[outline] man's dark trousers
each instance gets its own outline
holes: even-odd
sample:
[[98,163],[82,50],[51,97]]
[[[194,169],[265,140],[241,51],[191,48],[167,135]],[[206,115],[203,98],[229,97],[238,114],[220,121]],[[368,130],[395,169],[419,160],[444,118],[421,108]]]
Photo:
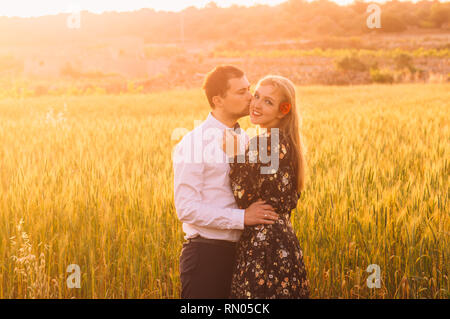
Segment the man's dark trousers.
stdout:
[[235,243],[228,242],[228,245],[220,245],[202,242],[192,242],[188,240],[183,246],[180,258],[181,299],[225,299],[229,298],[232,277],[235,259]]

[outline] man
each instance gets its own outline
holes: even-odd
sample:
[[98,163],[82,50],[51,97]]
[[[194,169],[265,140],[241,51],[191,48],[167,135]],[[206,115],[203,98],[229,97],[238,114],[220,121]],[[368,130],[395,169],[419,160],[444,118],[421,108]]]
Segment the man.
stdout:
[[[237,127],[237,120],[249,114],[249,107],[252,96],[250,92],[250,85],[243,71],[233,66],[218,66],[206,76],[203,87],[212,110],[204,122],[186,135],[176,147],[174,155],[174,189],[175,205],[179,219],[183,222],[183,229],[186,235],[180,258],[181,298],[228,298],[235,258],[235,246],[245,226],[264,224],[273,224],[278,217],[271,206],[259,201],[254,203],[246,209],[238,209],[229,182],[229,166],[222,148],[222,137],[225,130]],[[247,135],[242,133],[244,139],[248,141]]]

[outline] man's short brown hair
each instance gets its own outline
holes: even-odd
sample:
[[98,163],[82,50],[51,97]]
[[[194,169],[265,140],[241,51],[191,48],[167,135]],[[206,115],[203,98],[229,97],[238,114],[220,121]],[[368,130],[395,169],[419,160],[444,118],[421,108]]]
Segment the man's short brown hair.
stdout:
[[240,78],[244,76],[244,72],[238,68],[234,66],[230,65],[220,65],[216,67],[206,75],[203,85],[203,89],[204,89],[210,105],[214,109],[214,104],[212,100],[214,96],[220,96],[225,97],[226,93],[229,88],[229,80],[233,78]]

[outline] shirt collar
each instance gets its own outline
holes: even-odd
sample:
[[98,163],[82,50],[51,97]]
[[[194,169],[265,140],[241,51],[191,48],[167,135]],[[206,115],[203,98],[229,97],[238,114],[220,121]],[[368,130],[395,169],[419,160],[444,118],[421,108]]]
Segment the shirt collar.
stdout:
[[210,112],[207,118],[207,122],[209,122],[212,126],[223,129],[227,129],[228,128],[225,124],[221,122],[213,116],[211,112]]

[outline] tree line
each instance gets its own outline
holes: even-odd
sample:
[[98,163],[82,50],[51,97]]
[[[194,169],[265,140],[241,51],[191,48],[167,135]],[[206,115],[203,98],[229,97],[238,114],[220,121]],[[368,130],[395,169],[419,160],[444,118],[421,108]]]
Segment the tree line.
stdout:
[[[232,6],[228,8],[218,7],[213,1],[203,8],[190,7],[180,12],[168,12],[146,9],[130,12],[108,12],[101,14],[95,14],[83,11],[79,14],[63,14],[31,18],[16,18],[0,17],[0,44],[57,44],[69,41],[76,42],[94,41],[103,37],[136,36],[143,39],[147,43],[178,43],[183,40],[193,42],[225,40],[244,41],[269,41],[318,36],[336,36],[359,35],[371,32],[404,32],[411,28],[450,31],[450,2],[422,1],[415,3],[410,2],[390,1],[383,4],[378,4],[381,10],[381,29],[368,29],[366,21],[370,13],[366,11],[369,3],[358,1],[346,6],[342,6],[327,0],[318,0],[311,2],[300,0],[289,0],[276,6],[258,5],[252,7]],[[70,28],[67,21],[71,19],[79,19],[79,28]]]

